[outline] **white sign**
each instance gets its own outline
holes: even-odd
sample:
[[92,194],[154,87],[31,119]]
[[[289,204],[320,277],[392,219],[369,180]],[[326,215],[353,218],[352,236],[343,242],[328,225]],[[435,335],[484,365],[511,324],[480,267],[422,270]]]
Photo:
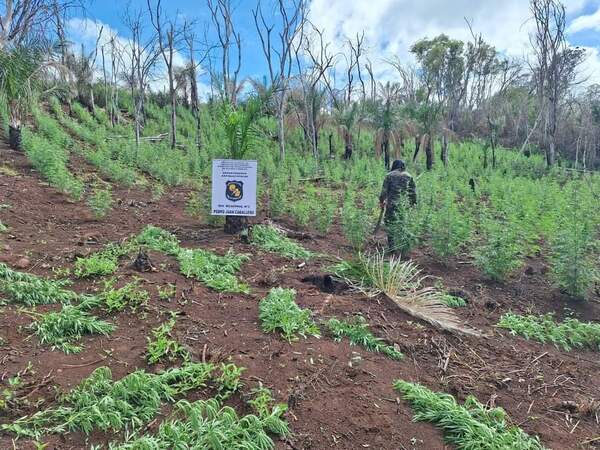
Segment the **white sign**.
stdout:
[[256,216],[257,161],[245,160],[213,160],[212,173],[212,215]]

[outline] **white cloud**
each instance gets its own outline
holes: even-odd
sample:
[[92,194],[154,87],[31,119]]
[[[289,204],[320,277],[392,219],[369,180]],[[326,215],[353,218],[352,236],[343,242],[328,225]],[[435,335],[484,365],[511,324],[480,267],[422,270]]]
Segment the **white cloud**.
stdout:
[[569,33],[576,33],[585,30],[589,30],[600,31],[600,6],[594,13],[587,15],[583,15],[576,18],[572,21],[568,29]]
[[[130,49],[132,48],[132,43],[131,39],[121,36],[111,26],[104,23],[85,18],[71,18],[67,24],[67,29],[68,39],[71,43],[72,51],[78,55],[81,50],[82,43],[86,53],[89,54],[94,48],[102,27],[102,34],[99,43],[99,47],[105,46],[105,53],[109,59],[110,51],[110,42],[113,37],[116,39],[119,54],[122,59],[125,67],[129,67],[131,63]],[[161,56],[157,61],[157,71],[150,83],[150,88],[154,91],[161,91],[168,88],[168,78],[166,68]],[[185,66],[189,60],[176,50],[173,57],[174,67],[180,67]],[[201,82],[198,82],[199,94],[202,96],[206,95],[210,90],[209,86]],[[101,59],[100,52],[97,61],[97,69],[99,74],[101,74]],[[110,71],[109,62],[107,60],[107,70]]]
[[[414,62],[409,47],[418,40],[425,37],[434,37],[443,33],[453,38],[467,41],[472,39],[466,20],[470,22],[475,33],[481,33],[486,41],[492,44],[503,54],[519,57],[526,57],[531,54],[529,35],[534,25],[527,0],[503,0],[500,5],[497,0],[455,0],[451,1],[443,0],[373,0],[349,2],[345,0],[311,0],[310,19],[319,28],[325,31],[326,40],[332,42],[336,51],[341,50],[342,39],[365,31],[365,39],[369,47],[369,55],[378,71],[377,76],[385,78],[391,75],[390,69],[380,61],[396,55],[404,62]],[[564,2],[570,18],[583,9],[599,4],[600,0],[568,0]],[[573,20],[571,29],[591,25],[600,27],[600,10],[590,16],[582,16]],[[590,48],[586,67],[590,73],[592,68],[600,68],[600,57],[596,48]]]

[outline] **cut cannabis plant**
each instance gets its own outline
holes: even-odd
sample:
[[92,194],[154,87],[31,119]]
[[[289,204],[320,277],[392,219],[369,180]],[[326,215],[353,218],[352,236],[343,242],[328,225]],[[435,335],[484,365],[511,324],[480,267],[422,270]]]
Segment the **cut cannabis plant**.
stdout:
[[273,288],[265,298],[259,303],[259,316],[263,330],[268,333],[279,330],[284,338],[291,342],[298,339],[298,335],[306,338],[307,335],[320,336],[319,329],[311,317],[311,311],[307,309],[301,309],[294,301],[296,293],[293,289]]
[[252,228],[252,242],[256,245],[265,250],[270,252],[277,253],[283,256],[294,259],[309,259],[313,254],[297,243],[285,236],[284,233],[271,226],[263,225],[257,225]]
[[458,404],[456,400],[449,394],[433,392],[421,385],[400,380],[396,380],[394,386],[411,405],[415,412],[414,421],[429,422],[442,428],[446,442],[456,445],[458,450],[501,450],[505,449],[520,450],[543,450],[544,448],[537,437],[531,437],[517,427],[508,425],[505,411],[501,408],[488,409],[472,396],[468,396],[463,405]]

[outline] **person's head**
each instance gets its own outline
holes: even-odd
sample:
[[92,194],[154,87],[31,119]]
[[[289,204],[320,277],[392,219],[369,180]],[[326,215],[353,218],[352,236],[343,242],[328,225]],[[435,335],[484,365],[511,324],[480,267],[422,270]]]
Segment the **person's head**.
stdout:
[[404,161],[402,160],[395,160],[392,165],[391,170],[394,171],[399,170],[397,171],[402,171],[406,170],[406,165]]

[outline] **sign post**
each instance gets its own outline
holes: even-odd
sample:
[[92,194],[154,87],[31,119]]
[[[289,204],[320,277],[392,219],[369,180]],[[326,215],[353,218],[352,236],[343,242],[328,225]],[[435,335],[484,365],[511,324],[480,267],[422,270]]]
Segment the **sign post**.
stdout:
[[212,165],[212,192],[211,215],[222,216],[256,216],[257,171],[257,161],[249,160],[213,160]]

